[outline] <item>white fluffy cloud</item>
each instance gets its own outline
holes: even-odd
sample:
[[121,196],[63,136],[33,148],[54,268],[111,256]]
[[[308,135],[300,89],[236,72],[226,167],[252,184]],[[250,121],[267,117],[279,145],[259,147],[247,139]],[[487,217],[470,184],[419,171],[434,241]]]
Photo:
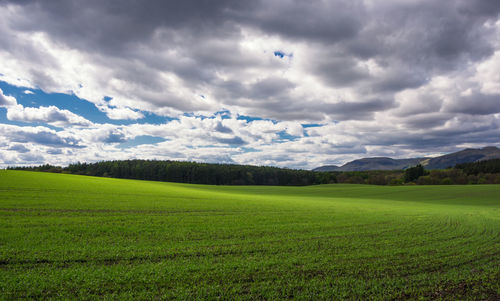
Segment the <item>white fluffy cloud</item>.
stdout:
[[0,88],[0,107],[4,107],[8,110],[6,115],[9,120],[33,123],[44,123],[56,126],[78,126],[85,127],[90,126],[93,124],[86,119],[67,110],[61,109],[54,106],[42,107],[37,108],[33,107],[25,107],[17,103],[17,99],[12,96],[5,96]]
[[45,123],[60,127],[67,126],[90,126],[92,123],[84,118],[73,113],[67,110],[62,110],[54,106],[34,108],[32,107],[24,107],[20,105],[8,107],[7,116],[8,120],[36,123]]
[[17,105],[17,101],[16,101],[15,97],[6,95],[4,95],[2,90],[0,88],[0,107],[5,107],[7,108],[12,107]]

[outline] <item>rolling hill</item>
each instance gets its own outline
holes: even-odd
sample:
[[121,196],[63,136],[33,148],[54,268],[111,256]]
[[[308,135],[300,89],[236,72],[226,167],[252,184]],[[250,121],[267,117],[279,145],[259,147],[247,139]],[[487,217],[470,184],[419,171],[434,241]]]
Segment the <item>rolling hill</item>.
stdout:
[[172,300],[285,300],[499,300],[500,229],[500,185],[418,186],[320,185],[302,187],[195,185],[33,172],[0,170],[0,300]]

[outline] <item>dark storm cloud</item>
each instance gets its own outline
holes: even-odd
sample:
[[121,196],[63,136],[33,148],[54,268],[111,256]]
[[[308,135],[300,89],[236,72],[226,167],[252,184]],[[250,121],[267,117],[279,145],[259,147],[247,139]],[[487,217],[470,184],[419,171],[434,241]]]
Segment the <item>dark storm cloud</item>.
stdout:
[[458,6],[458,10],[463,13],[466,14],[485,16],[489,16],[494,17],[500,13],[500,2],[495,0],[478,0],[474,1],[464,0],[460,0]]
[[276,1],[260,1],[260,5],[256,6],[252,12],[239,11],[236,15],[243,21],[260,28],[267,33],[280,35],[300,40],[309,40],[318,41],[322,43],[335,43],[346,39],[353,38],[363,27],[366,15],[362,1],[356,0],[324,1],[317,0],[307,1],[293,0],[289,1],[285,0],[280,0]]
[[160,28],[166,28],[176,30],[188,30],[190,35],[204,36],[208,34],[227,33],[231,31],[224,31],[227,11],[234,10],[245,10],[248,5],[245,1],[220,0],[216,1],[203,0],[171,1],[145,1],[125,0],[107,1],[93,0],[89,1],[67,0],[35,1],[3,1],[24,6],[31,17],[19,21],[16,27],[22,30],[37,31],[42,30],[47,32],[74,47],[87,49],[89,47],[106,52],[120,50],[127,51],[127,47],[150,40],[155,31]]

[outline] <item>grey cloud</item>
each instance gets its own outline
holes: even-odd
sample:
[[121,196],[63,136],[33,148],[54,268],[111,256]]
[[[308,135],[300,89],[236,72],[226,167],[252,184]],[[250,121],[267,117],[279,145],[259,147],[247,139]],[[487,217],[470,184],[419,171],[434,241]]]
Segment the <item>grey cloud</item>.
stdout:
[[338,87],[343,87],[356,84],[361,81],[369,78],[368,70],[365,69],[358,66],[356,61],[354,58],[343,55],[337,57],[336,53],[321,52],[317,54],[320,57],[314,59],[313,70],[326,84]]
[[339,121],[352,120],[372,120],[375,112],[382,111],[395,107],[398,105],[392,98],[382,99],[373,99],[355,102],[340,101],[335,103],[325,103],[321,101],[307,101],[285,97],[279,98],[273,101],[268,101],[262,104],[254,102],[246,104],[252,114],[273,119],[273,111],[280,111],[281,120],[322,120],[327,118]]
[[289,93],[291,89],[295,87],[295,84],[284,78],[274,77],[267,77],[250,84],[244,84],[238,81],[233,80],[221,81],[214,83],[219,86],[221,89],[217,96],[232,99],[228,102],[235,104],[239,104],[240,98],[245,98],[258,101],[268,100],[270,98],[280,97]]
[[242,145],[247,143],[240,137],[236,136],[232,138],[215,138],[216,141],[220,143],[232,145]]
[[25,153],[30,151],[29,149],[24,146],[20,144],[15,144],[17,145],[14,145],[10,147],[9,146],[9,150],[11,150],[15,151],[19,153]]
[[459,97],[454,102],[449,104],[446,110],[450,112],[467,114],[478,115],[487,115],[491,114],[500,113],[500,94],[483,94],[476,91],[476,92],[471,95],[467,96]]
[[273,33],[301,40],[311,40],[323,42],[333,43],[354,37],[362,29],[365,16],[363,2],[358,0],[352,1],[347,0],[335,1],[312,1],[280,0],[278,1],[260,1],[259,6],[254,11],[246,15],[244,11],[240,11],[237,16],[254,26],[260,28],[266,32]]
[[478,1],[460,0],[458,6],[458,11],[462,13],[467,14],[485,16],[493,17],[498,15],[500,12],[500,2],[495,0],[476,0]]
[[397,105],[393,99],[372,99],[372,100],[361,102],[348,102],[342,101],[338,103],[333,104],[325,105],[319,108],[323,112],[327,114],[337,120],[361,120],[372,119],[374,113],[378,111],[384,111]]
[[500,120],[491,116],[488,117],[463,115],[455,116],[448,113],[448,121],[444,116],[434,115],[435,119],[423,116],[421,117],[428,120],[419,120],[423,123],[428,122],[435,122],[434,127],[427,128],[420,124],[415,124],[414,127],[407,127],[402,130],[392,129],[389,135],[383,128],[376,128],[369,132],[365,130],[361,130],[356,134],[360,140],[369,145],[391,146],[403,147],[407,149],[420,151],[425,150],[433,152],[446,146],[455,145],[453,146],[469,143],[480,143],[485,145],[492,144],[498,144],[500,133]]
[[286,93],[295,86],[293,83],[288,80],[283,78],[273,77],[269,77],[264,79],[257,82],[248,88],[248,97],[256,99],[264,99],[281,95]]
[[[226,163],[230,164],[235,163],[235,162],[230,155],[226,154],[221,154],[217,155],[200,155],[193,158],[188,158],[188,160],[194,160],[203,162],[214,163]],[[181,157],[181,159],[185,157],[184,153]]]
[[436,113],[439,115],[443,102],[443,99],[435,95],[428,93],[420,93],[415,97],[411,99],[407,100],[403,100],[399,107],[394,111],[395,116],[402,117],[421,114],[432,113]]
[[232,129],[223,125],[222,122],[218,122],[215,128],[215,131],[222,133],[231,133],[233,132]]
[[123,133],[110,131],[105,137],[101,139],[101,142],[108,143],[121,143],[126,141],[125,135]]
[[140,2],[131,0],[119,1],[96,1],[57,0],[55,1],[12,1],[13,3],[20,4],[26,7],[26,11],[30,11],[30,19],[20,20],[16,25],[19,29],[34,31],[42,30],[48,32],[66,42],[72,47],[83,49],[94,48],[106,52],[117,52],[121,53],[134,44],[148,41],[159,28],[169,28],[177,30],[188,29],[190,34],[205,35],[215,32],[221,33],[216,30],[223,27],[228,18],[225,16],[229,10],[245,10],[249,4],[227,0],[209,1],[154,1]]
[[[37,154],[25,153],[27,154],[22,154],[20,155],[20,159],[25,163],[40,163],[40,164],[44,162],[44,157],[41,155]],[[18,161],[17,163],[19,163]]]
[[396,92],[401,91],[406,89],[417,88],[428,82],[428,79],[426,74],[422,72],[419,72],[418,68],[411,70],[405,68],[401,69],[397,68],[395,71],[390,69],[384,74],[382,76],[373,78],[372,82],[371,87],[374,91],[379,93]]
[[47,153],[52,155],[56,155],[63,154],[62,150],[57,148],[52,148],[48,150],[47,149]]
[[66,147],[79,148],[84,147],[79,144],[81,142],[77,139],[73,138],[64,138],[52,133],[48,132],[41,132],[35,133],[27,132],[23,133],[19,131],[14,138],[14,141],[21,142],[31,142],[49,146],[62,147]]
[[86,147],[81,144],[81,140],[71,137],[61,137],[56,133],[48,131],[40,130],[32,131],[30,127],[23,128],[10,126],[6,126],[8,127],[0,128],[3,136],[8,140],[14,142],[23,143],[27,143],[31,142],[37,144],[55,147],[82,148]]
[[449,114],[437,113],[432,114],[421,114],[413,116],[406,116],[403,122],[407,128],[420,130],[425,129],[430,129],[442,126],[453,116]]

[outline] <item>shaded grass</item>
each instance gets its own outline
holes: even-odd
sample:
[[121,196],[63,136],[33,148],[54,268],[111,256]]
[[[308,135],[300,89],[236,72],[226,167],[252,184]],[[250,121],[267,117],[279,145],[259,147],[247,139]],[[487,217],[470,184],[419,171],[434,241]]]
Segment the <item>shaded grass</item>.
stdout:
[[500,185],[454,186],[404,186],[326,185],[302,187],[220,186],[177,184],[15,171],[0,171],[0,295],[6,299],[22,298],[135,299],[175,298],[184,299],[369,299],[378,300],[401,299],[474,299],[495,300],[500,298]]

